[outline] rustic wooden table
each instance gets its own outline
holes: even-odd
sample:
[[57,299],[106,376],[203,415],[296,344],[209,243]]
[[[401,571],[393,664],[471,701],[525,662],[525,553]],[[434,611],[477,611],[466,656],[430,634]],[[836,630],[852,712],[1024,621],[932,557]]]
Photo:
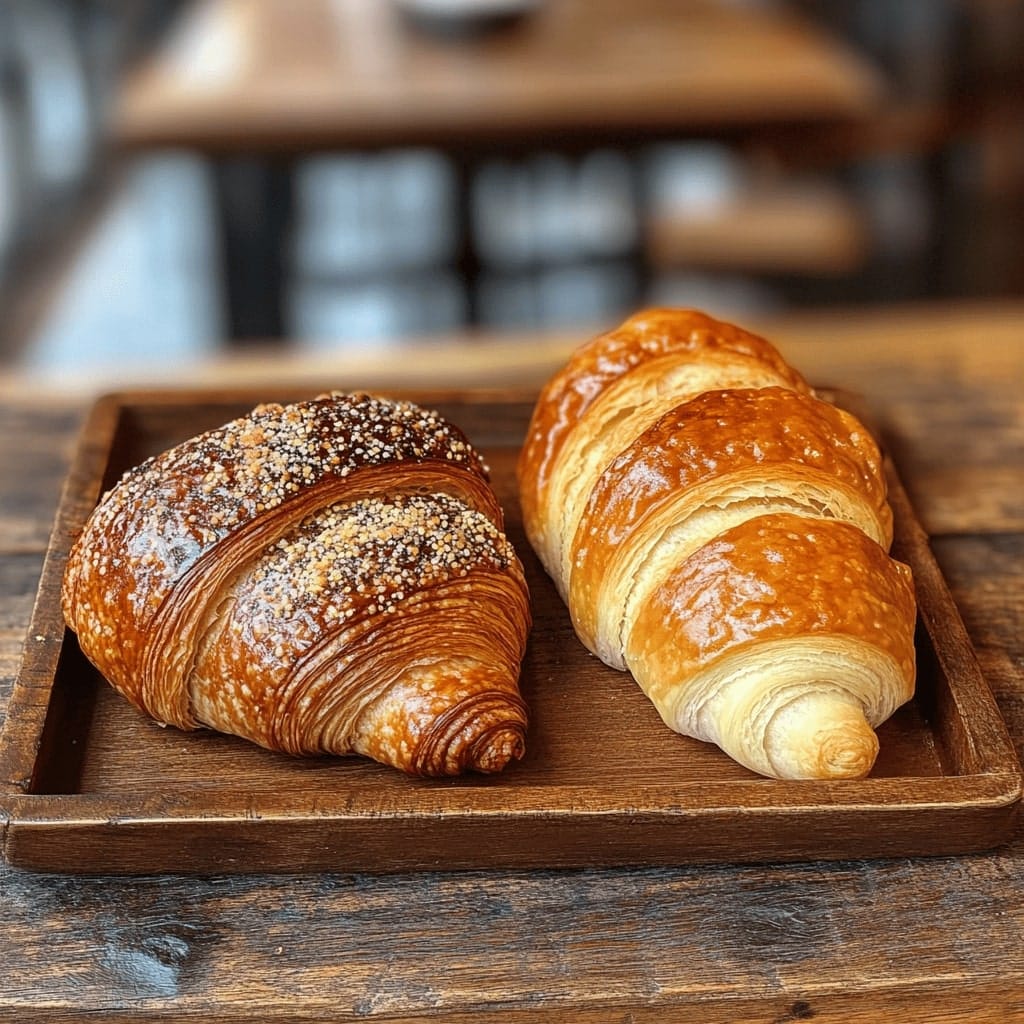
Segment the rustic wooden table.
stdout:
[[[416,1021],[539,1021],[876,1022],[1024,1021],[1024,834],[992,852],[963,857],[742,866],[372,875],[239,875],[124,878],[49,876],[0,866],[0,944],[5,950],[0,1019],[38,1022],[164,1020],[282,1022],[370,1019],[406,1024]],[[810,378],[863,392],[876,412],[949,583],[1019,754],[1024,743],[1024,454],[1024,305],[796,317],[760,325]],[[82,392],[57,397],[37,381],[7,379],[2,386],[0,457],[4,497],[0,520],[0,714],[14,679],[60,483],[88,400]],[[187,383],[289,382],[325,386],[537,384],[578,338],[512,343],[480,339],[302,364],[280,355],[229,361],[190,370]]]
[[[508,159],[537,150],[569,152],[609,145],[622,148],[659,140],[808,128],[854,122],[877,110],[883,95],[881,77],[864,59],[805,20],[774,8],[699,0],[564,0],[543,4],[529,18],[505,30],[455,40],[416,30],[385,0],[201,0],[191,5],[164,45],[125,80],[117,99],[109,131],[120,150],[137,153],[172,148],[210,156],[217,183],[231,337],[271,336],[283,333],[281,238],[287,227],[293,160],[317,150],[370,151],[392,147],[431,146],[444,152],[457,176],[456,201],[460,239],[455,256],[462,279],[473,285],[480,263],[471,228],[471,180],[480,161],[488,156]],[[477,291],[466,288],[471,315]]]

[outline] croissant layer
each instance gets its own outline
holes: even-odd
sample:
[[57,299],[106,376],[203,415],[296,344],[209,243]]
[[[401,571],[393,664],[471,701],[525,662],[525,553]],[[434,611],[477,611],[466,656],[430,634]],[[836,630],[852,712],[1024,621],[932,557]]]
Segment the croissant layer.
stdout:
[[[574,621],[584,643],[621,668],[622,632],[660,573],[729,525],[770,510],[797,510],[808,516],[849,520],[887,547],[892,537],[892,516],[886,500],[879,450],[870,436],[851,415],[811,396],[773,387],[711,391],[673,408],[647,429],[595,480],[562,572],[569,583]],[[623,615],[610,618],[607,612],[621,608]]]
[[485,465],[457,428],[415,405],[360,394],[327,396],[290,406],[268,405],[158,456],[131,471],[105,496],[73,547],[63,589],[63,610],[85,653],[123,695],[160,722],[186,729],[209,727],[291,755],[362,753],[414,774],[452,774],[471,769],[493,772],[524,752],[526,713],[517,682],[531,616],[522,566],[503,531],[502,513],[489,484]]
[[[766,701],[757,712],[766,723],[786,699],[816,697],[819,708],[826,693],[861,704],[865,725],[879,725],[913,694],[915,673],[913,656],[914,596],[909,571],[854,525],[825,519],[809,523],[804,517],[783,513],[755,517],[721,533],[677,566],[651,595],[630,631],[626,654],[627,666],[669,724],[686,727],[705,697],[702,691],[707,678],[721,678],[721,663],[735,655],[758,656],[756,677],[736,689],[742,702]],[[888,669],[887,686],[867,688],[860,650],[876,652]],[[747,740],[733,743],[733,756],[747,764],[758,761]],[[813,747],[809,762],[798,761],[799,777],[814,777],[817,764]],[[797,658],[800,687],[793,688],[787,660]],[[808,717],[808,731],[820,728],[827,716],[819,711]],[[717,733],[709,724],[707,737],[721,743],[730,739],[728,728]],[[816,661],[843,650],[852,656]],[[868,739],[869,749],[878,749],[874,739]],[[844,763],[839,751],[832,758]]]
[[[566,365],[547,382],[536,405],[518,466],[522,512],[527,535],[549,573],[557,566],[561,512],[562,473],[575,474],[577,453],[595,450],[593,472],[602,470],[604,460],[615,455],[616,436],[601,444],[600,435],[619,418],[634,414],[633,429],[641,428],[686,396],[729,383],[750,386],[770,383],[803,391],[811,390],[800,374],[786,363],[767,339],[694,310],[655,309],[640,312],[616,328],[577,348]],[[650,407],[651,391],[661,398],[656,409]]]

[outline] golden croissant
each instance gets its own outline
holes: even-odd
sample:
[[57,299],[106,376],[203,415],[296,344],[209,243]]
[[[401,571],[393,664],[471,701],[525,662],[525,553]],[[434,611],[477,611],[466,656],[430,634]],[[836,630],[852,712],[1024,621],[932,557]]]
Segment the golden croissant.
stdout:
[[264,404],[238,420],[193,438],[129,471],[102,499],[71,550],[62,592],[63,612],[84,653],[119,692],[161,723],[189,730],[204,726],[294,755],[361,754],[415,775],[497,771],[524,752],[527,713],[517,682],[530,624],[529,598],[521,565],[504,532],[503,516],[481,458],[455,426],[414,404],[361,394],[333,394],[289,405]]
[[695,311],[652,308],[580,347],[546,385],[538,399],[517,469],[526,534],[565,601],[580,640],[609,666],[630,671],[670,729],[717,745],[741,764],[763,775],[784,778],[856,778],[869,774],[878,753],[877,727],[914,694],[916,601],[909,569],[889,556],[893,527],[879,447],[856,417],[822,400],[766,339]]

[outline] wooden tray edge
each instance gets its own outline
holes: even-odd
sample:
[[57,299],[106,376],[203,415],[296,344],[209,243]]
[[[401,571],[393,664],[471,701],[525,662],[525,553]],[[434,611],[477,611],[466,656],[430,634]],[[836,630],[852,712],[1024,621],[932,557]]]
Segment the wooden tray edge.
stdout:
[[778,863],[959,855],[987,851],[1009,840],[1015,831],[1019,803],[1010,777],[990,776],[979,780],[978,800],[952,807],[939,802],[912,807],[789,809],[783,839],[778,808],[717,810],[602,813],[519,812],[488,821],[471,812],[428,817],[264,816],[256,809],[239,818],[105,817],[76,806],[74,818],[35,816],[40,807],[14,808],[4,853],[11,866],[61,874],[107,873],[128,874],[289,873],[319,871],[386,873],[429,870],[485,870],[675,866],[709,863]]
[[[66,637],[65,627],[59,599],[61,583],[73,536],[80,530],[98,499],[111,443],[121,417],[121,404],[117,395],[100,397],[92,406],[79,432],[67,475],[61,489],[22,650],[22,659],[7,706],[0,738],[0,792],[25,793],[32,783],[31,765],[38,753],[53,679]],[[5,820],[0,814],[0,835]]]

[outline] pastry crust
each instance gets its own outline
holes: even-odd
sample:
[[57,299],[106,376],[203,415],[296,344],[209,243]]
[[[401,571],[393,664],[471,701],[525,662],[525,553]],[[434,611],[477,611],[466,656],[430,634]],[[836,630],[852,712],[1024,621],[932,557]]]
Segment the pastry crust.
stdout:
[[516,684],[530,621],[527,589],[521,565],[503,531],[503,518],[481,459],[457,428],[413,404],[358,394],[326,396],[288,406],[271,404],[154,457],[128,473],[102,500],[71,551],[62,596],[64,615],[85,653],[119,692],[158,721],[188,730],[204,726],[244,737],[269,749],[295,754],[366,754],[414,774],[452,774],[470,769],[493,771],[523,753],[527,711]]
[[[634,424],[637,433],[673,405],[708,388],[723,386],[756,386],[769,383],[810,393],[811,389],[799,372],[789,366],[765,338],[697,311],[655,308],[635,314],[618,327],[578,347],[566,365],[545,384],[534,411],[518,464],[522,512],[526,534],[547,569],[558,579],[561,530],[551,510],[561,508],[561,475],[575,470],[575,454],[622,414],[638,414]],[[614,439],[602,445],[601,459],[609,461],[616,453]],[[653,390],[662,400],[645,414]]]
[[630,630],[626,651],[627,666],[671,728],[717,743],[741,763],[761,772],[799,778],[857,777],[868,773],[878,748],[873,729],[913,695],[915,601],[910,572],[853,524],[782,513],[755,517],[722,532],[679,564],[653,591]]
[[737,760],[762,774],[794,778],[860,777],[869,771],[878,751],[875,727],[913,694],[915,605],[909,570],[888,557],[893,531],[880,450],[869,432],[855,417],[821,400],[767,340],[692,310],[659,309],[643,312],[577,350],[541,392],[517,470],[527,535],[563,597],[580,640],[609,666],[631,671],[671,729],[718,744]]
[[793,510],[809,517],[849,520],[886,548],[892,541],[892,522],[878,448],[869,434],[850,414],[811,396],[774,387],[709,391],[670,410],[627,447],[593,483],[563,570],[569,580],[570,606],[578,633],[587,646],[614,667],[625,668],[622,652],[630,621],[662,574],[731,524],[775,510]]

